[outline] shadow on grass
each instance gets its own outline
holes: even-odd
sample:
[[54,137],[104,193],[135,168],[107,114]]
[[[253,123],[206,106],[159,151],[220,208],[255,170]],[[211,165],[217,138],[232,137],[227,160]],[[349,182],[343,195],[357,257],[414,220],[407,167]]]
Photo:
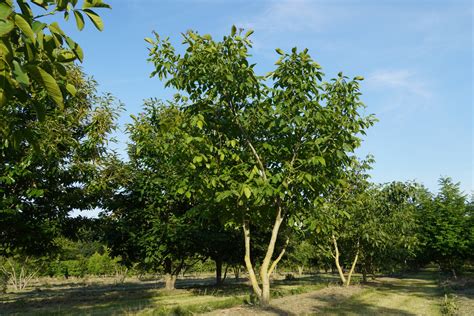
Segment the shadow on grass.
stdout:
[[14,300],[5,301],[5,300],[0,301],[0,315],[8,315],[12,314],[23,315],[56,315],[67,314],[71,315],[92,314],[96,315],[107,314],[121,314],[133,311],[137,311],[151,306],[152,298],[157,296],[156,290],[141,287],[140,289],[124,286],[118,288],[111,286],[104,286],[96,285],[86,287],[79,289],[77,288],[59,291],[47,291],[24,293],[20,295],[16,296]]
[[65,315],[110,315],[135,313],[145,309],[153,309],[155,314],[169,314],[177,303],[173,303],[186,296],[200,296],[204,295],[223,296],[229,296],[229,302],[215,302],[216,305],[222,304],[222,309],[232,302],[233,297],[249,293],[249,287],[245,283],[232,281],[224,286],[214,286],[214,278],[189,278],[176,281],[176,291],[165,291],[163,282],[148,281],[144,282],[137,281],[120,284],[103,284],[95,283],[78,285],[74,284],[69,288],[67,283],[56,286],[41,287],[41,289],[24,292],[9,293],[5,295],[0,295],[0,315]]
[[328,305],[321,308],[314,308],[313,312],[317,314],[328,315],[394,315],[409,316],[416,315],[418,314],[408,312],[398,309],[378,306],[374,304],[371,304],[364,302],[359,298],[355,297],[349,298],[343,301],[335,301],[331,299],[318,297],[317,299],[321,301],[326,302]]

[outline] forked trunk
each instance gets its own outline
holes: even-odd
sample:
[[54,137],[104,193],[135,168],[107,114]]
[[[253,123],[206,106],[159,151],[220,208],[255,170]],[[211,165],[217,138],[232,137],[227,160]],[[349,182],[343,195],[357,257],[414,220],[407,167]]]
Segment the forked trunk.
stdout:
[[337,240],[333,234],[332,237],[335,252],[333,255],[338,272],[343,285],[346,287],[350,286],[351,279],[357,263],[359,254],[359,240],[357,243],[357,250],[350,270],[348,274],[347,279],[345,276],[339,261],[340,255],[338,247]]
[[280,205],[278,205],[274,224],[271,237],[267,249],[266,254],[260,268],[260,272],[259,275],[261,283],[261,288],[258,281],[251,261],[250,252],[250,230],[248,221],[244,220],[243,226],[245,242],[245,263],[249,274],[249,278],[253,289],[259,299],[261,306],[267,306],[270,301],[270,277],[276,266],[283,256],[285,252],[288,239],[285,246],[277,258],[272,262],[272,258],[277,240],[279,229],[283,220],[282,213]]
[[298,274],[300,278],[303,274],[303,266],[298,266]]
[[333,255],[334,260],[335,258],[335,262],[342,284],[346,284],[346,279],[340,265],[339,258],[340,256],[337,241],[334,235],[332,235],[332,239],[335,253]]

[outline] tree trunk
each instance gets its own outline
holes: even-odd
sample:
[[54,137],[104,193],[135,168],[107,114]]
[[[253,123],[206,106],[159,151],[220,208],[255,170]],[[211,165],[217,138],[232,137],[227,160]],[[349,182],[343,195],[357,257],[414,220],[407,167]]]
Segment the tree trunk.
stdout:
[[240,266],[234,266],[233,269],[235,280],[238,281],[240,277]]
[[264,306],[268,306],[270,302],[270,281],[268,273],[263,275],[261,275],[262,283],[262,295],[260,299],[260,305],[266,307]]
[[346,279],[340,265],[339,258],[339,251],[337,243],[337,241],[334,235],[332,235],[332,237],[335,253],[333,256],[333,257],[335,260],[335,262],[342,284],[346,284]]
[[298,266],[298,273],[299,277],[302,277],[303,273],[303,266]]
[[175,289],[176,275],[168,274],[169,273],[165,274],[165,289],[168,290],[173,290]]
[[219,257],[215,259],[216,269],[216,285],[221,285],[222,283],[222,265],[223,263],[221,258]]
[[165,259],[165,289],[168,290],[173,290],[175,289],[176,275],[172,273],[172,263],[171,259]]
[[357,247],[357,250],[352,266],[348,275],[346,284],[345,285],[347,288],[350,285],[351,277],[355,269],[355,267],[357,263],[359,253],[359,249]]
[[260,269],[260,278],[262,287],[259,286],[250,257],[250,230],[248,221],[244,220],[243,226],[245,242],[245,262],[253,289],[259,299],[262,306],[267,306],[270,301],[270,276],[278,263],[281,259],[285,252],[288,241],[288,239],[285,246],[277,258],[271,263],[280,226],[283,221],[282,210],[280,205],[278,205],[275,220],[273,227],[271,236],[264,259],[263,260]]
[[255,274],[251,260],[250,253],[250,229],[249,224],[247,220],[244,220],[243,226],[245,246],[245,254],[244,259],[247,270],[249,275],[249,279],[254,292],[257,296],[260,299],[262,295],[262,291],[258,283],[257,278]]

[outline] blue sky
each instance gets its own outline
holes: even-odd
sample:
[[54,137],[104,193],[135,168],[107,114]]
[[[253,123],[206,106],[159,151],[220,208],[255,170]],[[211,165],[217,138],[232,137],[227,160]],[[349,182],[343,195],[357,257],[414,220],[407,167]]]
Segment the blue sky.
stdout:
[[[395,180],[416,180],[436,191],[439,176],[449,176],[460,182],[464,191],[469,194],[473,189],[473,6],[471,1],[283,1],[220,1],[214,0],[196,1],[109,0],[113,10],[100,10],[106,27],[103,32],[96,31],[90,22],[82,32],[77,32],[72,25],[64,27],[85,50],[84,70],[99,82],[101,91],[110,92],[125,104],[126,110],[119,121],[122,126],[130,120],[129,115],[139,113],[144,99],[152,97],[167,98],[172,93],[165,90],[157,78],[148,78],[153,66],[147,60],[147,44],[143,39],[150,36],[153,30],[164,36],[169,36],[175,45],[180,45],[180,33],[192,29],[219,38],[230,31],[232,25],[254,29],[252,58],[261,74],[271,71],[278,57],[274,49],[308,48],[314,59],[321,65],[328,78],[341,71],[350,76],[363,75],[366,79],[362,85],[363,99],[367,107],[366,112],[375,114],[379,121],[369,132],[359,152],[361,156],[370,153],[375,156],[376,162],[372,173],[374,182],[387,182]],[[121,132],[118,147],[123,153],[127,137]]]

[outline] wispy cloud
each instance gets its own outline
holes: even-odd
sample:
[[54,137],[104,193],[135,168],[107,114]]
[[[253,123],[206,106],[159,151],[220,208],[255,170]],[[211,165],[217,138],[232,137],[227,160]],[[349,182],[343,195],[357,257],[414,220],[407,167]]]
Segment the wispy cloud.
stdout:
[[429,99],[432,97],[432,93],[428,86],[427,82],[416,72],[412,70],[402,69],[397,70],[379,70],[372,73],[367,77],[367,85],[369,88],[391,90],[391,92],[400,93],[400,92],[405,94],[419,97],[425,99]]
[[432,87],[430,81],[414,70],[404,69],[393,69],[391,70],[381,70],[375,71],[368,75],[364,86],[367,88],[370,95],[378,95],[378,105],[375,111],[377,116],[382,116],[400,124],[405,124],[408,118],[413,116],[415,112],[428,110],[437,102],[434,102],[434,92]]
[[270,5],[262,12],[247,20],[241,21],[240,25],[244,27],[260,31],[268,31],[272,32],[281,31],[300,31],[304,30],[309,31],[320,31],[328,17],[323,13],[322,8],[314,2],[303,0],[284,0],[286,1],[269,2]]

